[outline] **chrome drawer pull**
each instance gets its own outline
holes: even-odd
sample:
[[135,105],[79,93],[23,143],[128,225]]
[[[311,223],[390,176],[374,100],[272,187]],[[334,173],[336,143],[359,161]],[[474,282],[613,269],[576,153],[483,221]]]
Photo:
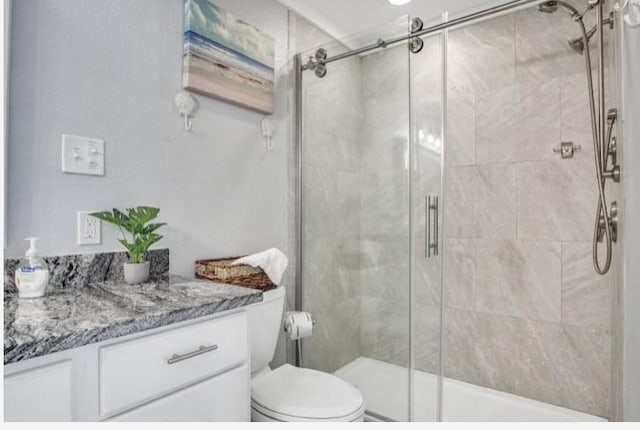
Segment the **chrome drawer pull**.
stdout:
[[170,359],[166,360],[169,365],[173,364],[207,353],[218,349],[218,345],[207,346],[209,347],[201,346],[196,350],[182,355],[174,354]]

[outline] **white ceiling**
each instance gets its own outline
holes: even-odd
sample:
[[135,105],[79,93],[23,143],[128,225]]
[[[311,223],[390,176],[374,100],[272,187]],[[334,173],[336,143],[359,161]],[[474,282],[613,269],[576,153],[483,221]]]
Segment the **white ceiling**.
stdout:
[[508,0],[413,0],[408,5],[400,6],[393,6],[386,0],[278,0],[283,4],[315,24],[337,39],[343,40],[348,36],[360,33],[392,22],[398,18],[405,15],[422,18],[425,23],[436,20],[440,20],[443,12],[449,12],[450,18],[460,15],[465,12],[470,12],[506,2]]

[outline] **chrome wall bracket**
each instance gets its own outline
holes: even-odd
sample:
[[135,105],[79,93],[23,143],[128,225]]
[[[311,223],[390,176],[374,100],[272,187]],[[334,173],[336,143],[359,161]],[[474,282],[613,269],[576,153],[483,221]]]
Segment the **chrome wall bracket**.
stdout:
[[608,158],[610,158],[612,162],[612,168],[607,170],[606,167],[603,172],[603,177],[606,178],[612,179],[615,183],[619,183],[621,175],[620,168],[617,162],[617,141],[614,135],[611,139],[607,154]]
[[[614,243],[617,242],[618,214],[617,202],[615,201],[611,203],[611,207],[609,217],[608,216],[611,235],[611,239]],[[602,243],[605,233],[605,222],[606,222],[604,214],[600,213],[598,222],[598,226],[597,241]]]
[[314,56],[309,56],[306,65],[306,69],[313,70],[316,76],[320,78],[324,77],[327,73],[326,62],[327,56],[327,52],[324,48],[320,48],[316,51]]
[[554,148],[553,151],[555,153],[559,153],[563,159],[573,158],[575,152],[581,149],[581,145],[576,145],[570,141],[565,142],[561,142],[560,147]]

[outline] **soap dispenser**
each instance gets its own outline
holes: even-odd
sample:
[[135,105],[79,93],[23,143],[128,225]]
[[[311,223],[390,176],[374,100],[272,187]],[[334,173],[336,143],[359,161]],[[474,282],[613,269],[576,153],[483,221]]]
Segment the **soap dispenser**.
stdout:
[[38,256],[37,243],[38,237],[31,237],[24,240],[30,241],[30,246],[15,272],[15,283],[18,290],[18,294],[19,298],[35,298],[43,296],[49,280],[49,270],[44,260]]

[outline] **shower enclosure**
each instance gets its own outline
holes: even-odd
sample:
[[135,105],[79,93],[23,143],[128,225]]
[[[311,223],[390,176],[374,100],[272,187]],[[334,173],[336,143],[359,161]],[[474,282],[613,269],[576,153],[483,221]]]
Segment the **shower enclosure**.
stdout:
[[[298,167],[298,239],[296,307],[311,312],[316,320],[313,337],[304,340],[297,360],[300,365],[332,373],[358,386],[365,398],[368,419],[408,421],[463,420],[598,420],[610,417],[612,317],[614,283],[617,180],[616,127],[617,101],[616,18],[610,1],[569,0],[565,2],[516,1],[464,17],[428,23],[410,16],[345,40],[319,43],[295,57]],[[320,31],[302,19],[292,17],[299,36],[319,37]]]

